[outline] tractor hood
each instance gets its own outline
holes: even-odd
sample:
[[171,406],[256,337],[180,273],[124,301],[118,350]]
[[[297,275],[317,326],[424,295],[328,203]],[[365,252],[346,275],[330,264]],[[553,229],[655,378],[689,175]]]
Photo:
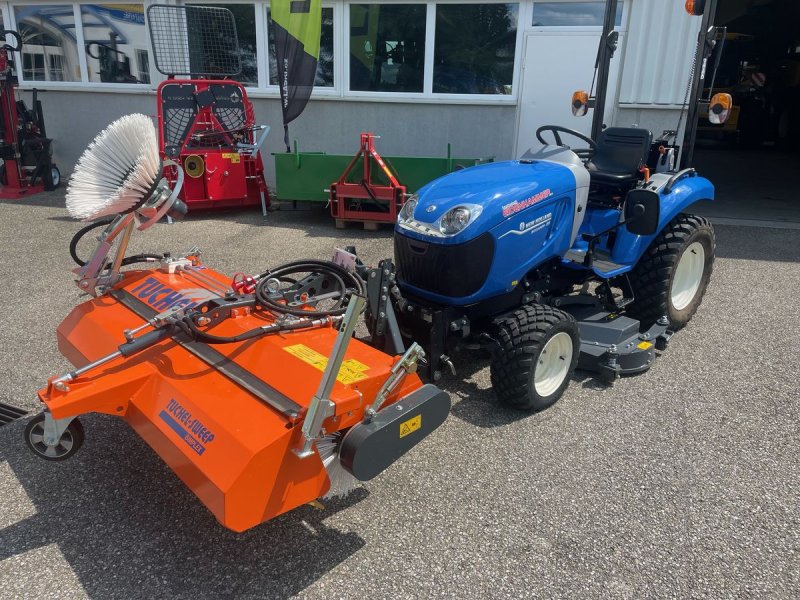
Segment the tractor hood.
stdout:
[[[545,200],[573,191],[576,187],[575,177],[570,169],[555,162],[536,160],[523,160],[484,164],[448,174],[421,188],[418,193],[418,200],[412,214],[407,214],[398,221],[398,230],[405,235],[419,239],[440,238],[442,243],[460,243],[475,238],[525,209]],[[444,235],[439,228],[440,220],[450,211],[461,206],[470,208],[472,215],[469,224],[457,234]]]

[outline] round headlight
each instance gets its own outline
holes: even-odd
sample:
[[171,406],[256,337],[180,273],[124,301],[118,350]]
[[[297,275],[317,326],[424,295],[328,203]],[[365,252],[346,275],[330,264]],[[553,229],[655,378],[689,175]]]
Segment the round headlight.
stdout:
[[460,206],[454,208],[449,211],[441,218],[440,225],[440,230],[443,234],[452,235],[461,231],[469,224],[472,215],[470,209],[464,206]]
[[409,221],[413,219],[414,212],[418,203],[418,197],[415,193],[405,202],[398,215],[398,222],[401,223]]

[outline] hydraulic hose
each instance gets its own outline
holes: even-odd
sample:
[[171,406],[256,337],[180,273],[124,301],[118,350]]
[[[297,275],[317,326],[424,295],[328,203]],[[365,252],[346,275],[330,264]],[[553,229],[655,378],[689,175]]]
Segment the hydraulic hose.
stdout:
[[[203,314],[193,311],[179,322],[179,326],[193,339],[208,344],[225,344],[241,342],[274,333],[319,327],[344,314],[348,293],[365,294],[365,284],[359,276],[332,262],[316,260],[302,260],[289,263],[264,272],[258,276],[254,295],[256,305],[276,315],[292,315],[300,319],[279,322],[252,329],[233,336],[219,336],[201,330],[195,319]],[[339,293],[338,298],[333,307],[326,310],[312,310],[290,307],[270,295],[268,284],[271,279],[284,283],[297,283],[297,278],[291,276],[309,273],[325,276],[333,280],[334,284],[330,291]]]
[[[105,217],[91,223],[80,229],[73,237],[70,242],[69,249],[70,254],[74,262],[79,266],[83,266],[87,263],[79,257],[77,253],[77,247],[83,237],[95,229],[108,226],[114,219],[113,215],[112,217]],[[141,262],[156,261],[161,259],[163,255],[149,254],[139,254],[126,257],[122,261],[121,266],[125,266]],[[110,262],[106,267],[110,267]]]
[[[255,293],[258,304],[270,311],[277,314],[287,314],[304,318],[317,317],[342,316],[346,310],[348,291],[361,295],[365,295],[365,284],[359,276],[332,262],[308,259],[288,263],[259,275]],[[327,276],[334,280],[340,294],[334,306],[326,310],[307,310],[300,308],[293,308],[281,303],[276,299],[271,297],[268,284],[271,279],[283,280],[292,278],[290,276],[303,273],[313,273]]]
[[319,319],[306,319],[285,323],[276,323],[252,329],[235,336],[218,336],[203,331],[198,328],[191,316],[187,316],[182,322],[188,327],[188,331],[191,336],[198,341],[211,345],[216,344],[224,344],[240,342],[270,334],[286,331],[311,328],[323,325],[327,322],[327,318]]

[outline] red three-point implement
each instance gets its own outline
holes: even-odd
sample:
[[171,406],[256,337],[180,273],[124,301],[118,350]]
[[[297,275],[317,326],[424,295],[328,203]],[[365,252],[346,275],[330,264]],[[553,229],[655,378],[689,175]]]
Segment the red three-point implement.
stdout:
[[[394,223],[406,197],[406,187],[400,184],[396,176],[374,147],[374,140],[377,136],[372,133],[360,133],[360,149],[337,181],[330,186],[330,203],[332,216],[339,221],[350,221]],[[373,180],[373,163],[379,167],[381,179],[385,179],[386,183]],[[362,170],[360,176],[356,173],[356,166],[360,160],[362,164]]]

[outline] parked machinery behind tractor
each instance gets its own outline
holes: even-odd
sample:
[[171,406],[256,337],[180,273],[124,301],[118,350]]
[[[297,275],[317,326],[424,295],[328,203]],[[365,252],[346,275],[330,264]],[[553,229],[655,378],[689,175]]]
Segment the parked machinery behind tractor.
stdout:
[[17,100],[17,79],[11,54],[22,50],[22,39],[17,31],[1,30],[0,37],[13,40],[13,45],[6,41],[0,48],[0,159],[4,160],[0,168],[0,198],[15,199],[54,189],[60,185],[61,176],[58,168],[52,160],[52,139],[47,138],[41,102],[38,98],[39,90],[32,89],[32,102],[30,110],[23,100]]
[[[260,206],[265,217],[271,203],[265,178],[261,150],[270,130],[269,126],[256,123],[254,108],[243,84],[231,79],[241,73],[241,54],[233,14],[226,8],[206,6],[178,6],[154,4],[146,9],[156,70],[169,77],[157,87],[159,149],[163,157],[178,163],[187,177],[181,191],[181,198],[191,210]],[[174,184],[178,174],[174,168],[168,168],[166,174]],[[189,52],[189,48],[201,43],[203,52]]]

